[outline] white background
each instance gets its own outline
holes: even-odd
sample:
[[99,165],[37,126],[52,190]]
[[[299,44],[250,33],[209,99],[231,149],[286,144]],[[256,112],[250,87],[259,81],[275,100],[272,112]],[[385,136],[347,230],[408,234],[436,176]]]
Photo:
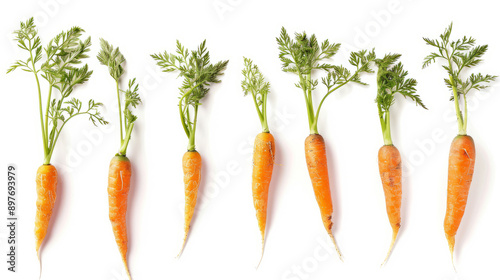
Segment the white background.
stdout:
[[[431,50],[421,38],[438,36],[451,21],[455,22],[453,38],[469,34],[491,47],[479,68],[483,73],[499,74],[500,40],[497,33],[498,13],[492,1],[476,1],[465,4],[455,1],[255,1],[233,0],[183,1],[168,4],[164,1],[97,1],[39,0],[2,2],[0,9],[0,74],[1,96],[0,183],[6,186],[6,165],[13,162],[18,168],[18,273],[9,273],[6,268],[6,188],[1,188],[0,279],[37,279],[39,271],[35,250],[33,229],[35,210],[35,171],[43,161],[34,76],[21,71],[5,74],[11,63],[27,55],[14,46],[12,33],[21,22],[34,15],[44,45],[56,34],[75,25],[83,27],[94,42],[88,63],[94,74],[88,83],[75,91],[74,95],[84,100],[92,98],[105,103],[104,116],[112,125],[96,128],[84,117],[72,121],[63,132],[52,160],[59,171],[58,198],[43,252],[43,279],[126,279],[108,218],[107,191],[108,163],[119,147],[114,81],[96,59],[99,36],[119,46],[127,61],[127,78],[138,77],[144,104],[136,111],[139,117],[128,152],[134,171],[129,206],[129,263],[134,279],[423,279],[499,279],[497,266],[500,261],[499,182],[495,172],[499,167],[498,125],[500,97],[498,82],[483,93],[472,93],[469,99],[469,133],[476,141],[477,161],[467,209],[457,236],[456,253],[457,274],[453,270],[442,224],[445,211],[448,149],[457,129],[450,94],[443,83],[444,71],[438,64],[421,71],[422,60]],[[319,129],[326,140],[334,205],[334,233],[345,260],[343,264],[337,257],[323,227],[306,168],[303,147],[308,131],[303,95],[295,86],[296,76],[281,72],[276,41],[282,25],[291,33],[304,30],[343,44],[342,50],[335,58],[334,63],[347,64],[348,51],[375,47],[379,57],[388,52],[403,53],[402,60],[410,75],[418,80],[418,91],[429,110],[418,108],[411,101],[398,98],[393,108],[392,121],[393,139],[404,160],[404,186],[401,233],[392,255],[385,267],[379,268],[390,242],[391,230],[387,218],[377,164],[377,151],[383,143],[375,103],[375,75],[365,75],[361,78],[371,86],[349,85],[329,97],[321,113]],[[175,259],[181,244],[183,227],[183,189],[181,161],[187,142],[179,121],[177,106],[179,79],[173,74],[160,73],[149,54],[165,50],[174,51],[176,38],[192,50],[206,37],[213,62],[229,58],[228,67],[220,85],[213,86],[201,108],[197,134],[197,147],[203,158],[203,181],[188,243],[181,258]],[[259,236],[251,196],[251,164],[252,142],[260,127],[251,97],[243,97],[240,85],[243,54],[254,59],[273,86],[269,98],[269,126],[276,139],[276,164],[270,191],[267,244],[260,269],[255,270],[260,254]]]

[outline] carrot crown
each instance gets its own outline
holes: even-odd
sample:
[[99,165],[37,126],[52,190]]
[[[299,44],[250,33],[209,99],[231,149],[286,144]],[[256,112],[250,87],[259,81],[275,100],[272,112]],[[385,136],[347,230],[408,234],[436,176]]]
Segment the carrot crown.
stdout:
[[[475,46],[475,38],[465,36],[454,41],[450,41],[453,24],[452,22],[439,37],[439,39],[435,39],[423,38],[427,45],[437,48],[439,52],[433,52],[424,58],[423,68],[427,67],[438,59],[444,59],[445,63],[441,66],[447,71],[448,76],[445,80],[445,84],[452,92],[451,101],[454,101],[455,109],[457,117],[459,131],[458,135],[466,135],[467,127],[467,103],[466,96],[472,89],[479,90],[487,88],[489,83],[495,80],[497,76],[478,74],[473,73],[466,79],[463,78],[462,70],[475,66],[482,61],[481,57],[486,53],[489,45],[481,45]],[[462,96],[464,100],[463,105],[463,114],[461,110],[459,100]]]
[[[118,47],[115,48],[102,38],[100,39],[101,49],[98,54],[97,57],[100,63],[107,66],[110,74],[116,82],[116,89],[118,102],[120,126],[120,149],[118,155],[126,156],[126,152],[131,136],[135,121],[137,120],[137,116],[133,115],[130,107],[136,107],[141,101],[138,92],[139,86],[136,82],[135,78],[129,80],[128,89],[124,90],[120,89],[120,79],[124,72],[123,64],[125,60]],[[121,97],[120,93],[125,94],[124,98]],[[122,109],[122,103],[124,103],[123,112]]]
[[[358,52],[351,52],[349,63],[357,69],[352,73],[346,68],[341,65],[335,65],[324,62],[330,59],[337,53],[340,48],[340,44],[336,43],[331,43],[326,39],[320,46],[315,35],[308,37],[306,33],[295,33],[295,40],[290,37],[283,26],[280,35],[277,39],[278,46],[280,51],[279,57],[282,63],[282,70],[285,72],[291,72],[299,75],[299,82],[295,85],[303,91],[307,109],[310,132],[312,134],[318,134],[318,128],[317,128],[319,113],[326,98],[333,92],[350,82],[367,85],[360,80],[360,74],[364,72],[369,73],[373,73],[370,67],[370,62],[375,59],[375,54],[373,50],[369,52],[366,49]],[[321,70],[326,72],[326,76],[321,79],[326,88],[326,92],[315,111],[313,104],[312,93],[318,86],[318,80],[312,78],[312,73],[317,70]]]
[[202,98],[204,98],[209,91],[209,85],[213,83],[220,83],[218,76],[222,75],[229,61],[220,61],[215,64],[210,64],[210,56],[206,46],[206,41],[203,41],[195,52],[184,48],[178,40],[176,53],[170,54],[166,52],[150,55],[164,72],[179,72],[179,76],[185,78],[180,89],[179,112],[183,128],[189,140],[188,151],[195,151],[195,134],[197,121],[198,107]]
[[267,96],[269,92],[270,88],[269,82],[266,82],[264,77],[256,65],[248,58],[244,58],[244,62],[245,66],[242,72],[244,79],[241,84],[245,96],[251,93],[253,98],[254,102],[262,127],[262,132],[269,132],[269,129],[267,119]]
[[[25,22],[20,22],[20,28],[14,32],[16,36],[15,40],[20,48],[28,52],[28,59],[18,60],[8,69],[7,74],[18,68],[24,71],[33,73],[37,85],[39,109],[44,153],[44,164],[50,164],[51,157],[60,134],[65,125],[74,117],[80,115],[87,115],[94,125],[107,123],[101,115],[98,109],[102,104],[89,99],[87,110],[83,108],[83,104],[79,99],[73,98],[68,100],[76,86],[85,83],[92,74],[87,64],[80,67],[74,67],[81,64],[83,59],[88,57],[92,39],[89,37],[83,41],[80,39],[84,31],[79,27],[73,27],[67,31],[60,33],[53,38],[46,47],[42,48],[41,41],[33,17]],[[48,94],[44,111],[42,101],[42,95],[40,83],[40,76],[48,83]],[[52,94],[59,91],[59,96],[53,98]],[[44,59],[39,67],[36,66]]]
[[377,103],[379,116],[385,145],[392,145],[391,131],[390,126],[390,107],[394,104],[395,98],[395,94],[399,93],[406,98],[407,97],[416,102],[417,105],[421,106],[425,109],[427,109],[420,98],[420,96],[415,94],[416,90],[417,81],[411,78],[407,79],[408,72],[404,70],[401,62],[395,64],[396,62],[401,56],[400,54],[387,54],[381,59],[375,59],[374,62],[378,66],[377,75],[377,96],[375,102]]

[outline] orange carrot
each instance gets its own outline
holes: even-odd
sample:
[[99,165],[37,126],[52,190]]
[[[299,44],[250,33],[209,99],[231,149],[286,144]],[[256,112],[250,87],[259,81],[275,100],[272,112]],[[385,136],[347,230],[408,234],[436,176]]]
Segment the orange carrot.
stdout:
[[[332,231],[333,222],[332,218],[333,210],[330,191],[325,143],[318,130],[318,122],[321,109],[327,97],[351,82],[365,84],[361,79],[361,74],[374,72],[370,67],[371,62],[376,58],[374,51],[363,50],[356,52],[351,52],[349,63],[357,68],[352,72],[341,65],[332,65],[330,61],[340,48],[340,44],[335,43],[325,40],[320,43],[315,34],[309,36],[304,32],[295,34],[295,38],[291,38],[283,26],[280,35],[277,39],[279,51],[279,57],[282,63],[282,71],[298,75],[298,81],[295,85],[302,90],[305,100],[309,125],[309,135],[306,139],[305,144],[306,159],[310,177],[321,214],[324,226],[332,240],[341,260],[342,257],[335,241]],[[326,75],[320,79],[326,88],[326,93],[320,99],[319,105],[315,108],[313,103],[316,90],[319,86],[319,78],[316,78],[315,72],[326,69]]]
[[35,229],[36,249],[38,257],[40,258],[39,251],[40,248],[46,235],[56,198],[57,182],[57,171],[55,167],[49,164],[47,165],[43,164],[37,169],[36,180],[37,200],[36,202],[37,208],[35,222]]
[[453,260],[453,254],[455,242],[455,237],[466,207],[469,190],[473,176],[475,160],[475,146],[472,137],[465,135],[459,135],[454,138],[451,147],[449,157],[448,177],[447,200],[447,206],[444,224],[445,234],[448,242],[451,255]]
[[184,233],[183,248],[187,238],[190,227],[191,222],[194,212],[197,200],[198,189],[201,179],[201,175],[202,159],[200,154],[196,151],[187,151],[184,155],[182,160],[182,164],[184,176],[185,194],[185,214]]
[[177,54],[170,54],[166,52],[151,55],[158,65],[165,72],[180,71],[179,76],[184,78],[183,84],[180,89],[180,96],[178,106],[181,123],[185,133],[189,141],[187,151],[184,155],[182,160],[184,176],[185,194],[185,212],[184,235],[182,246],[178,256],[180,256],[185,246],[196,204],[198,189],[201,178],[201,170],[202,160],[200,155],[195,148],[195,138],[197,125],[198,109],[201,104],[201,100],[208,94],[210,84],[220,82],[218,77],[222,75],[227,65],[228,61],[220,61],[214,64],[210,64],[210,56],[206,46],[206,41],[202,42],[196,51],[189,51],[185,48],[177,40]]
[[[83,102],[72,95],[80,84],[84,84],[91,76],[93,72],[88,69],[88,65],[83,63],[83,59],[89,57],[86,53],[90,51],[91,41],[90,37],[82,41],[83,29],[76,26],[55,36],[44,48],[33,17],[25,22],[20,22],[20,28],[14,32],[16,44],[25,52],[26,57],[15,62],[7,71],[7,74],[19,68],[24,71],[33,74],[36,82],[36,90],[43,148],[43,165],[39,167],[36,174],[37,206],[35,222],[35,236],[36,250],[40,266],[40,278],[42,273],[41,256],[41,247],[46,236],[56,198],[57,180],[57,172],[55,167],[50,164],[58,140],[63,129],[71,119],[79,115],[87,115],[94,125],[107,123],[99,112],[99,108],[102,104],[89,99],[88,108],[82,109]],[[42,93],[44,79],[47,83],[48,94],[45,98]]]
[[332,232],[333,220],[332,221],[333,209],[331,195],[328,172],[325,142],[322,136],[318,134],[311,134],[306,138],[305,143],[306,162],[313,187],[317,203],[318,203],[324,227],[331,238],[340,257],[341,255],[336,243]]
[[443,60],[443,67],[446,71],[445,84],[452,93],[451,100],[454,104],[458,127],[458,134],[452,142],[449,157],[447,196],[447,204],[444,225],[445,235],[448,242],[452,263],[454,267],[454,255],[455,237],[465,210],[470,187],[474,170],[475,156],[475,148],[473,138],[467,135],[467,123],[468,119],[467,100],[472,90],[482,90],[487,88],[490,82],[495,81],[497,76],[479,73],[473,73],[466,77],[462,70],[469,69],[477,65],[482,61],[482,57],[488,49],[488,45],[475,45],[475,39],[467,36],[454,41],[450,39],[453,26],[451,23],[437,39],[423,38],[427,45],[439,49],[425,57],[423,64],[423,68],[427,67],[438,59]]
[[257,135],[255,140],[254,147],[253,162],[252,185],[253,202],[255,209],[262,240],[262,253],[264,245],[267,215],[268,193],[273,171],[274,163],[275,147],[274,138],[271,133],[262,132]]
[[390,247],[386,257],[383,263],[386,262],[391,252],[396,240],[401,224],[401,216],[402,180],[401,158],[398,149],[392,145],[385,145],[380,148],[378,155],[378,160],[380,176],[381,178],[385,196],[386,204],[386,209],[390,224],[393,230],[393,234]]
[[[142,102],[138,93],[139,88],[135,78],[129,80],[128,89],[124,90],[120,88],[120,79],[124,72],[123,64],[125,60],[118,47],[115,48],[105,40],[101,38],[100,41],[101,49],[97,56],[98,59],[101,64],[107,66],[111,77],[115,80],[118,105],[119,122],[120,132],[120,147],[118,153],[112,158],[109,169],[108,184],[109,216],[117,245],[125,268],[128,276],[131,279],[127,261],[128,241],[126,216],[128,195],[130,186],[131,168],[131,164],[129,160],[126,156],[128,146],[137,117],[132,114],[131,107],[135,107]],[[122,111],[122,102],[124,106]]]
[[268,194],[274,166],[275,148],[274,137],[269,131],[267,119],[267,96],[270,90],[270,83],[265,81],[264,77],[257,65],[253,64],[253,61],[244,57],[244,62],[245,66],[242,72],[244,79],[241,84],[245,96],[251,93],[256,110],[262,126],[262,132],[256,136],[254,144],[253,162],[252,187],[253,201],[259,228],[261,235],[261,256],[258,267],[263,258],[264,250],[267,215]]
[[400,54],[387,54],[383,58],[373,60],[378,67],[377,74],[377,96],[375,100],[378,108],[379,120],[381,125],[384,142],[384,146],[381,147],[378,154],[378,160],[379,170],[385,196],[387,213],[393,232],[390,246],[382,265],[384,265],[389,257],[395,244],[401,224],[402,173],[401,166],[401,158],[398,150],[393,144],[391,136],[390,108],[395,102],[395,94],[400,93],[403,97],[407,97],[414,101],[417,105],[427,109],[420,98],[416,93],[417,80],[406,77],[408,73],[404,70],[401,62],[396,63],[401,56]]
[[127,233],[126,213],[127,211],[127,202],[130,185],[131,169],[131,165],[129,159],[124,156],[116,156],[112,158],[109,169],[108,182],[109,219],[110,219],[116,242],[128,275],[130,279],[130,273],[128,268],[127,259],[128,240]]

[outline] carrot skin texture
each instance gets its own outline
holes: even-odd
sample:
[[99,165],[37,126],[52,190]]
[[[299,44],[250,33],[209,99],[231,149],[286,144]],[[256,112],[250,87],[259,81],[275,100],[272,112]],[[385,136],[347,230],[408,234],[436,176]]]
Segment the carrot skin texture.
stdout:
[[450,251],[453,257],[453,253],[455,242],[455,237],[465,211],[469,191],[473,175],[475,162],[475,146],[472,137],[465,135],[460,135],[455,137],[451,145],[449,160],[448,178],[447,199],[447,207],[444,222],[444,228],[446,237],[449,245]]
[[47,232],[54,205],[56,200],[57,182],[57,171],[55,167],[49,164],[50,165],[43,165],[38,168],[36,175],[36,183],[37,197],[36,206],[37,206],[35,222],[35,237],[37,254],[39,257],[39,251]]
[[401,158],[398,149],[392,145],[384,145],[379,149],[378,158],[379,171],[386,201],[386,209],[390,224],[393,231],[393,235],[388,253],[384,263],[386,262],[391,252],[401,225],[401,210],[402,188],[402,177]]
[[329,180],[325,142],[322,136],[318,134],[310,134],[305,141],[305,147],[306,161],[316,200],[320,209],[320,212],[324,227],[332,240],[339,256],[342,260],[342,256],[336,244],[332,231],[333,222],[332,220],[333,210]]
[[126,218],[128,194],[130,187],[130,179],[132,174],[131,169],[131,164],[128,158],[124,156],[116,156],[111,159],[109,170],[108,185],[109,217],[117,245],[125,267],[130,278],[130,275],[127,262],[128,239]]
[[268,193],[273,171],[275,155],[275,142],[272,133],[258,133],[255,139],[254,146],[253,162],[252,185],[253,200],[259,227],[262,239],[262,243],[264,244],[267,215]]
[[185,208],[184,243],[182,247],[184,247],[189,231],[191,222],[194,212],[197,200],[199,186],[201,179],[201,175],[202,159],[200,154],[196,151],[187,151],[184,155],[182,161],[183,171],[184,175],[185,195]]

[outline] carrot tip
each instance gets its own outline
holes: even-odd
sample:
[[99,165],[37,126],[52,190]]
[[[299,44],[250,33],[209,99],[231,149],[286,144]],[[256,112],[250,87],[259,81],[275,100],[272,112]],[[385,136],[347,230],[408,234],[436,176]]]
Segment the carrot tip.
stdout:
[[39,251],[37,248],[37,256],[39,263],[39,280],[41,279],[42,269],[42,265],[40,257]]
[[386,263],[390,256],[394,247],[396,239],[397,239],[398,231],[399,233],[399,228],[394,228],[391,242],[389,249],[385,258],[381,265],[381,268]]
[[454,262],[454,250],[455,240],[455,236],[448,236],[447,234],[446,238],[447,237],[449,248],[451,256],[452,265],[455,272],[457,272]]
[[184,247],[185,247],[186,242],[188,234],[188,233],[186,230],[182,245],[180,251],[176,257],[176,258],[180,258],[181,254],[182,255]]
[[343,257],[338,247],[334,237],[332,233],[329,233],[329,235],[333,243],[338,255],[340,260],[343,262],[344,262]]
[[264,237],[262,237],[261,253],[261,256],[259,261],[256,267],[256,271],[258,269],[262,261],[264,252]]

